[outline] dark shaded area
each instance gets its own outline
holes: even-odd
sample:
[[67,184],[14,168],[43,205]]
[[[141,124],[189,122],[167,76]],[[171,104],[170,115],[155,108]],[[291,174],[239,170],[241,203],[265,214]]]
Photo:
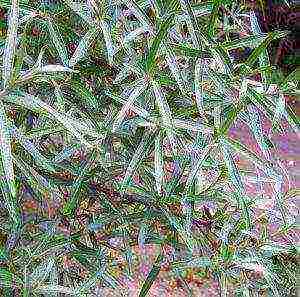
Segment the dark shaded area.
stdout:
[[[261,27],[264,33],[275,31],[277,30],[288,31],[289,33],[286,37],[273,42],[269,47],[269,52],[271,56],[273,64],[278,65],[285,74],[289,73],[295,70],[300,63],[300,57],[299,53],[300,49],[300,2],[298,1],[290,1],[292,5],[283,4],[282,1],[267,1],[267,4],[263,10],[260,8],[256,8],[256,14],[260,22]],[[298,5],[295,4],[298,2]]]

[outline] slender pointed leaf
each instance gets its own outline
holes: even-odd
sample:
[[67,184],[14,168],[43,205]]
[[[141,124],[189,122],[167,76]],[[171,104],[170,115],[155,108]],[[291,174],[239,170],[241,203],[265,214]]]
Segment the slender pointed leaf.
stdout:
[[152,43],[145,63],[146,65],[146,70],[150,73],[152,69],[155,64],[155,61],[157,53],[159,49],[159,47],[163,39],[166,38],[168,31],[173,21],[173,20],[174,17],[172,13],[168,18],[163,21],[156,36]]
[[142,80],[138,82],[136,86],[131,92],[126,102],[122,107],[122,108],[116,117],[114,122],[113,124],[112,131],[115,132],[118,128],[122,122],[126,115],[126,112],[131,109],[132,106],[137,98],[144,92],[147,87],[147,83],[143,80]]
[[261,120],[258,110],[253,107],[254,106],[249,105],[248,108],[248,115],[249,119],[248,124],[253,133],[254,136],[259,146],[265,157],[268,161],[270,157],[270,153],[267,146],[265,142],[264,134],[262,129]]
[[152,80],[151,83],[154,95],[155,95],[155,99],[159,108],[160,113],[162,118],[162,121],[166,130],[167,135],[174,154],[175,156],[177,153],[177,143],[176,138],[173,132],[173,123],[171,111],[163,93],[159,85],[156,81]]
[[77,207],[79,202],[79,198],[84,184],[84,180],[86,177],[91,168],[97,160],[99,156],[99,153],[95,148],[92,152],[90,157],[87,162],[86,162],[82,165],[80,170],[80,174],[75,181],[72,188],[72,191],[70,199],[67,202],[63,209],[63,213],[66,215],[71,216],[73,215],[75,210]]
[[208,26],[208,35],[211,39],[215,34],[215,29],[218,16],[219,9],[221,5],[222,4],[220,0],[214,0],[213,3],[213,7],[211,12],[209,21]]
[[229,172],[230,178],[237,190],[243,193],[245,192],[245,188],[243,183],[239,172],[237,167],[235,163],[229,147],[225,141],[221,140],[223,155],[224,153],[224,160],[227,165]]
[[102,30],[103,35],[105,42],[107,52],[108,60],[110,64],[113,64],[113,58],[115,50],[114,47],[111,36],[110,29],[106,21],[101,20],[100,22],[100,26]]
[[14,137],[24,148],[27,152],[29,152],[36,162],[47,170],[51,172],[52,172],[56,171],[52,163],[51,165],[51,161],[47,160],[38,150],[30,140],[26,138],[26,137],[19,129],[14,126],[12,128],[12,132]]
[[125,189],[127,184],[130,180],[135,171],[142,160],[148,152],[150,147],[153,143],[155,134],[152,132],[146,132],[137,148],[135,153],[130,162],[126,170],[125,176],[123,180],[122,187],[122,191],[123,193]]
[[162,137],[161,133],[159,133],[155,140],[155,150],[154,155],[155,171],[156,187],[158,194],[161,194],[163,181],[163,175],[164,177],[163,168],[163,154]]
[[48,20],[46,23],[49,31],[50,36],[52,40],[52,42],[58,53],[62,63],[63,63],[64,66],[68,66],[68,56],[66,48],[62,37],[58,29],[52,22],[53,21]]
[[16,197],[15,178],[13,162],[12,154],[11,141],[10,128],[10,124],[6,116],[6,112],[2,102],[0,102],[0,138],[1,158],[3,171],[4,175],[9,187],[11,195],[14,199]]
[[14,56],[16,51],[17,41],[18,22],[19,16],[19,1],[17,0],[12,0],[10,12],[8,20],[8,27],[7,38],[4,51],[3,60],[3,72],[2,76],[3,82],[3,87],[4,89],[8,87],[9,82],[13,72]]
[[85,35],[80,41],[74,53],[70,59],[69,63],[69,67],[71,68],[73,67],[85,56],[89,49],[89,47],[94,40],[97,36],[98,32],[98,28],[96,27],[92,27]]
[[161,268],[161,264],[163,259],[163,255],[159,254],[155,261],[155,262],[143,285],[139,294],[139,297],[146,297],[151,287],[157,278]]

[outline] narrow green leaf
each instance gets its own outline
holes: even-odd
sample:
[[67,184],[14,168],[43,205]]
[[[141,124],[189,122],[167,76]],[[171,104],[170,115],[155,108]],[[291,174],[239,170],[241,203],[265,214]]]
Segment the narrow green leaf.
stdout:
[[159,85],[156,81],[152,80],[151,83],[156,102],[158,106],[166,132],[173,152],[176,157],[177,153],[177,143],[175,135],[173,131],[173,123],[172,116],[170,108],[162,91]]
[[183,226],[182,225],[179,220],[168,211],[166,209],[162,209],[162,211],[168,220],[170,224],[178,233],[182,239],[189,250],[191,252],[193,252],[195,247],[195,241],[192,233]]
[[56,99],[57,107],[59,112],[65,112],[65,102],[64,98],[62,94],[60,85],[59,85],[54,81],[52,81],[52,82],[54,86],[54,91]]
[[89,10],[86,4],[87,3],[81,3],[77,1],[68,0],[64,0],[64,4],[65,3],[77,14],[84,20],[88,23],[90,24],[94,21],[93,20],[89,14],[86,12]]
[[158,194],[161,194],[163,181],[164,174],[163,169],[163,152],[162,135],[160,131],[158,135],[155,139],[155,146],[154,157],[155,169],[155,173],[156,187]]
[[131,178],[138,166],[142,161],[145,156],[148,152],[155,139],[155,133],[147,131],[146,131],[142,139],[137,148],[135,153],[130,162],[126,170],[125,176],[123,180],[122,187],[122,192],[124,193],[126,187]]
[[192,9],[196,17],[198,17],[210,14],[212,11],[214,5],[213,1],[206,1],[202,3],[192,3]]
[[[21,221],[20,212],[18,207],[17,200],[10,194],[11,192],[7,182],[1,178],[0,181],[0,188],[2,193],[3,199],[3,203],[13,223],[13,227],[14,229],[18,229],[21,223]],[[4,171],[1,165],[0,172]]]
[[72,80],[69,86],[69,87],[80,99],[85,106],[92,110],[97,110],[98,108],[98,103],[97,99],[94,95],[86,86],[83,82],[73,79],[75,80]]
[[219,45],[220,46],[224,48],[226,50],[231,50],[235,49],[248,47],[252,48],[256,48],[258,46],[267,38],[267,34],[265,33],[260,33],[262,34],[258,34],[240,38],[224,42]]
[[17,0],[12,0],[11,5],[10,13],[8,19],[8,27],[7,38],[4,51],[3,60],[3,72],[2,76],[3,82],[3,88],[5,89],[7,88],[13,72],[14,56],[16,51],[17,41],[18,22],[19,16],[19,1]]
[[203,60],[202,59],[198,59],[195,64],[195,76],[194,74],[195,80],[194,78],[195,89],[196,103],[200,114],[203,114],[204,110],[204,105],[203,94],[202,85],[205,67],[205,64]]
[[13,71],[12,78],[11,76],[12,81],[14,81],[18,79],[21,74],[22,69],[24,65],[24,59],[26,55],[26,48],[24,44],[21,44],[19,48],[16,50],[15,55]]
[[285,99],[283,95],[282,94],[278,94],[278,96],[276,96],[277,101],[276,106],[274,117],[272,123],[272,131],[275,131],[279,125],[282,118],[284,114],[285,110]]
[[185,268],[183,269],[190,268],[205,268],[210,267],[212,263],[209,257],[205,256],[201,256],[203,257],[197,257],[191,260],[181,261],[172,263],[172,266],[180,268]]
[[[180,163],[179,158],[176,158],[178,159],[174,161],[174,164],[177,168],[173,175],[172,179],[169,180],[171,181],[166,182],[166,187],[165,185],[166,193],[166,197],[170,197],[175,190],[176,192],[176,188],[180,187],[180,180],[182,179],[184,172],[185,168],[187,167],[189,163],[189,159],[188,156],[185,155],[183,160],[181,164]],[[178,170],[180,172],[175,172]],[[178,201],[179,203],[179,198]]]
[[68,66],[68,54],[62,37],[59,32],[58,28],[54,25],[50,19],[46,22],[49,32],[50,36],[52,40],[52,42],[58,53],[62,63],[63,63],[64,66]]
[[[136,113],[141,116],[141,117],[146,119],[150,117],[150,116],[149,112],[145,109],[140,107],[135,106],[137,105],[132,104],[130,108],[130,109]],[[105,94],[114,100],[121,104],[125,105],[127,101],[120,97],[116,95],[112,94],[108,92],[105,93]]]
[[176,52],[183,53],[185,56],[190,57],[200,57],[204,52],[203,53],[200,49],[191,47],[191,46],[183,44],[175,44],[171,43],[171,45],[174,49]]
[[245,188],[243,183],[239,172],[237,167],[235,163],[229,147],[226,142],[221,139],[220,141],[224,157],[224,160],[228,168],[231,180],[236,188],[236,189],[242,193],[246,192],[245,191]]
[[113,44],[111,35],[110,30],[110,29],[107,22],[103,20],[100,21],[100,26],[102,30],[103,35],[105,42],[107,52],[108,60],[110,64],[113,64],[113,58],[115,50]]
[[10,191],[11,194],[13,198],[16,198],[15,177],[12,154],[11,141],[10,128],[10,124],[6,116],[6,112],[4,106],[2,102],[0,102],[0,138],[1,158],[3,167],[3,171],[4,175],[9,187]]
[[42,283],[47,279],[50,274],[50,273],[54,266],[55,262],[53,258],[51,257],[48,259],[47,259],[43,262],[37,267],[35,269],[29,276],[28,279],[29,284],[33,287],[37,285],[39,284],[37,283]]
[[27,132],[26,135],[29,139],[33,139],[51,134],[55,134],[56,133],[65,131],[65,128],[60,124],[53,124],[55,125],[51,125],[41,128],[34,128]]
[[37,69],[39,71],[37,72],[46,73],[61,72],[74,72],[74,70],[68,67],[67,67],[60,65],[45,65]]
[[144,80],[140,80],[131,92],[126,102],[122,107],[115,119],[113,124],[112,131],[115,132],[118,128],[124,119],[127,111],[132,109],[132,106],[137,98],[145,91],[148,86],[148,85]]
[[268,45],[271,43],[274,38],[273,39],[273,34],[269,33],[267,37],[268,38],[265,38],[261,44],[253,50],[245,62],[245,65],[252,67],[259,57],[260,55],[264,54],[264,53],[267,49]]
[[152,268],[145,281],[143,284],[143,285],[139,294],[139,297],[146,297],[151,287],[157,278],[159,274],[161,267],[161,265],[163,258],[162,254],[159,254],[154,263]]
[[[78,123],[67,115],[60,113],[46,103],[41,100],[37,97],[24,93],[19,93],[18,95],[14,95],[10,94],[5,97],[5,100],[12,103],[29,109],[41,113],[45,113],[51,118],[62,124],[67,130],[85,145],[89,147],[91,146],[89,142],[86,141],[83,136],[83,133],[90,135],[91,130],[86,128],[88,127],[82,123]],[[91,136],[97,135],[99,133],[95,132]]]
[[164,53],[165,51],[166,57],[166,61],[173,76],[177,83],[182,94],[185,94],[186,92],[186,88],[185,83],[182,77],[181,71],[177,62],[177,57],[176,57],[174,52],[173,52],[172,48],[165,44],[165,42],[164,41],[163,48]]
[[[260,26],[259,26],[257,18],[255,14],[251,12],[250,14],[250,18],[251,26],[253,33],[257,34],[261,34],[262,32]],[[270,65],[270,60],[267,48],[265,48],[262,52],[259,57],[259,63],[260,67],[265,67],[269,65]],[[265,72],[262,72],[262,80],[265,86],[266,89],[270,83],[270,78],[271,78],[268,72],[267,71],[263,71]]]
[[285,89],[287,88],[289,83],[295,83],[295,86],[300,80],[300,68],[296,68],[296,69],[287,75],[280,84],[281,89]]
[[173,119],[173,123],[174,127],[178,129],[182,129],[192,131],[196,131],[200,132],[204,134],[212,134],[213,132],[212,128],[205,126],[207,125],[202,124],[192,121],[177,119]]
[[38,150],[35,146],[17,127],[13,126],[12,129],[13,136],[24,148],[34,159],[37,163],[37,164],[41,166],[45,169],[51,172],[55,172],[55,168],[51,161],[46,159]]
[[211,39],[215,34],[215,29],[218,16],[218,14],[220,7],[222,3],[222,1],[218,0],[214,0],[213,3],[213,7],[210,16],[208,24],[208,35]]
[[204,162],[215,146],[215,144],[213,143],[211,143],[204,148],[201,154],[201,155],[192,167],[187,178],[186,187],[185,192],[187,197],[189,195],[193,186],[197,173],[203,164]]
[[269,160],[270,156],[270,153],[265,141],[264,134],[262,129],[262,125],[260,116],[257,109],[256,110],[254,106],[248,105],[248,119],[249,117],[248,125],[250,128],[258,144],[266,159]]
[[223,142],[227,142],[232,148],[236,150],[250,160],[255,164],[259,166],[261,169],[265,169],[266,168],[271,172],[276,175],[279,175],[279,172],[277,172],[276,168],[274,168],[273,164],[267,160],[264,160],[260,158],[257,154],[250,150],[245,146],[238,141],[232,139],[228,137],[227,137],[223,139]]
[[181,6],[183,11],[187,11],[188,15],[187,26],[188,24],[189,31],[191,35],[194,47],[200,50],[200,53],[205,48],[210,51],[213,56],[217,62],[222,63],[224,67],[226,72],[231,73],[233,70],[230,59],[227,52],[221,47],[214,46],[208,39],[199,26],[189,1],[180,0]]
[[[248,93],[250,98],[252,102],[259,106],[261,106],[263,110],[267,113],[268,117],[272,123],[275,111],[275,107],[274,103],[267,98],[267,96],[265,96],[259,93],[253,88],[249,86],[248,89]],[[293,129],[295,133],[299,134],[300,127],[300,123],[299,119],[295,114],[293,110],[288,106],[286,106],[286,111],[284,114],[284,116],[289,123]]]
[[80,41],[74,53],[70,59],[69,63],[69,67],[71,68],[75,66],[86,54],[88,51],[91,44],[95,39],[96,38],[99,31],[99,29],[98,28],[93,26],[85,35]]
[[159,30],[157,34],[152,42],[148,55],[146,59],[146,68],[147,72],[151,72],[152,69],[155,64],[155,61],[157,53],[159,49],[159,47],[163,39],[167,37],[168,30],[172,24],[174,16],[172,13],[171,15],[169,15],[167,19],[164,20],[160,26]]
[[221,125],[221,126],[217,134],[217,137],[224,135],[228,132],[231,126],[236,120],[239,114],[242,110],[244,108],[243,105],[239,104],[241,105],[235,106],[232,105],[230,110],[228,113],[226,118]]
[[67,287],[59,285],[51,285],[51,284],[49,285],[39,286],[33,291],[44,294],[47,293],[59,293],[68,295],[72,295],[77,296],[77,293],[74,289]]
[[95,148],[92,152],[90,157],[87,162],[86,162],[81,166],[79,175],[75,181],[72,187],[72,191],[70,199],[67,202],[63,208],[63,213],[68,216],[73,216],[74,212],[78,205],[79,200],[83,185],[84,185],[86,176],[89,172],[94,164],[97,160],[99,156],[99,153]]
[[1,267],[0,270],[0,286],[3,287],[14,287],[15,285],[20,288],[23,284],[22,279],[21,279],[7,269],[8,268]]
[[46,198],[44,197],[49,197],[54,201],[60,198],[60,195],[58,191],[52,184],[49,180],[38,173],[21,158],[22,157],[15,156],[14,158],[14,162],[20,171],[22,175],[22,176],[26,178],[26,181],[34,192],[36,197],[41,201],[42,201]]
[[295,112],[291,107],[287,105],[286,108],[286,110],[285,117],[293,129],[294,131],[298,136],[299,138],[300,124],[300,120],[299,116],[297,116]]
[[247,231],[248,230],[250,229],[252,225],[251,222],[251,218],[249,210],[249,205],[247,197],[245,193],[246,192],[242,192],[239,190],[234,193],[234,196],[236,196],[236,199],[240,208],[241,208],[245,223],[245,227]]

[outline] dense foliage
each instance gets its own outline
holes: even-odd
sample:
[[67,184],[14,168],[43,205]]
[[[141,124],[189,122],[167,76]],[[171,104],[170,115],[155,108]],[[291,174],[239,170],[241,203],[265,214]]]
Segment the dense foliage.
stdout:
[[[38,1],[24,0],[1,0],[1,28],[0,51],[2,56],[0,98],[1,195],[0,216],[0,296],[98,296],[95,289],[100,286],[118,288],[114,296],[124,296],[120,276],[131,277],[137,260],[134,248],[144,249],[153,244],[159,251],[148,275],[140,286],[139,295],[146,296],[163,268],[167,265],[169,274],[180,280],[186,296],[199,296],[186,277],[187,273],[198,279],[218,280],[220,296],[296,296],[297,246],[292,235],[296,227],[294,201],[299,191],[290,185],[287,171],[276,154],[277,146],[272,137],[289,129],[299,138],[299,120],[286,100],[299,95],[299,69],[284,73],[271,61],[269,44],[290,34],[287,30],[264,33],[250,4],[243,1],[225,0],[204,1],[188,0],[89,0],[85,1],[61,0]],[[230,133],[233,128],[250,132],[254,142],[252,146]]]

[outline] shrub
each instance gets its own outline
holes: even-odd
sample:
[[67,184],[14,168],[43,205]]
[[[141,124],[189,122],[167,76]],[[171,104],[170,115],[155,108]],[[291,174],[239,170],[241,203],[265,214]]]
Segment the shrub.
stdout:
[[299,138],[299,120],[287,102],[289,96],[299,96],[298,83],[299,73],[298,69],[286,75],[271,62],[267,47],[274,41],[285,37],[289,32],[279,30],[263,33],[253,10],[240,1],[134,0],[122,1],[98,0],[82,1],[64,0],[58,1],[2,0],[1,27],[2,78],[0,95],[1,187],[0,285],[3,296],[56,296],[62,295],[92,296],[101,285],[122,290],[121,276],[132,276],[137,262],[135,248],[142,250],[151,245],[159,249],[152,267],[140,287],[138,296],[146,296],[165,266],[181,283],[187,296],[197,293],[191,278],[218,280],[220,296],[292,296],[296,294],[297,246],[292,236],[295,229],[295,206],[293,200],[300,191],[290,185],[286,170],[276,153],[277,145],[273,140],[274,134],[283,134],[288,126]]

